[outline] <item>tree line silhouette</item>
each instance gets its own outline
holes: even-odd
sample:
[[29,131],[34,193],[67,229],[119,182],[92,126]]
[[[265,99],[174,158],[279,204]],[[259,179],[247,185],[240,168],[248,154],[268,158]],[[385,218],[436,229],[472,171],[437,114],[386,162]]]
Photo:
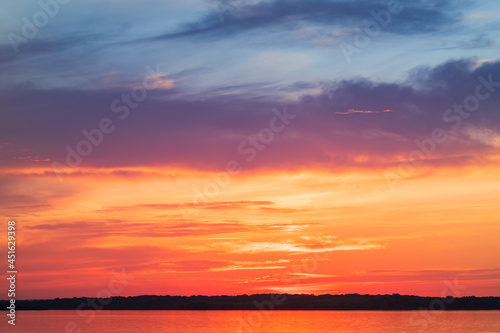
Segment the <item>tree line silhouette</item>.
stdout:
[[[480,297],[470,296],[457,298],[449,296],[445,298],[427,297],[394,294],[390,295],[371,295],[349,294],[340,295],[278,294],[256,294],[252,295],[226,296],[157,296],[153,295],[133,296],[128,297],[116,296],[108,298],[92,298],[80,297],[37,300],[16,300],[16,310],[156,310],[292,310],[445,310],[500,310],[500,297]],[[0,304],[0,309],[5,310],[10,301],[2,300]],[[279,297],[281,301],[276,303],[270,301]]]

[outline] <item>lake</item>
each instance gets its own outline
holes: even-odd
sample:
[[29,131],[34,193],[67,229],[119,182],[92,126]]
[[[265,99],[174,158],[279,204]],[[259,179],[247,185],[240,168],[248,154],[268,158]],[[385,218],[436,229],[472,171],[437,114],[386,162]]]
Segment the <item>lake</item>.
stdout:
[[389,332],[393,333],[414,332],[447,332],[462,333],[480,332],[484,333],[500,332],[500,311],[301,311],[96,311],[21,311],[17,311],[16,316],[16,327],[7,324],[7,318],[3,318],[0,328],[7,328],[0,331],[30,333],[97,332],[101,333],[116,332],[145,332],[194,333],[259,332],[263,333],[290,332],[310,333],[339,332],[347,333],[354,332]]

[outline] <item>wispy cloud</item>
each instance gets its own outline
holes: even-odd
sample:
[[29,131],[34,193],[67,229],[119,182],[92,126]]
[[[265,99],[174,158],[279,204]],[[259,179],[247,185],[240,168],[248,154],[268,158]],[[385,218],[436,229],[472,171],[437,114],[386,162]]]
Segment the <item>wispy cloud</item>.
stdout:
[[358,113],[365,114],[375,114],[383,112],[391,112],[394,110],[388,110],[378,111],[364,110],[360,110],[350,109],[344,112],[335,112],[335,114],[354,114]]
[[[387,1],[358,1],[296,0],[291,1],[282,0],[260,1],[248,4],[241,2],[224,12],[222,21],[219,13],[212,13],[199,21],[188,24],[178,31],[167,33],[150,39],[157,40],[198,36],[209,37],[224,37],[250,30],[275,26],[280,26],[285,29],[294,30],[298,28],[301,21],[335,27],[359,24],[366,20],[372,10],[378,12],[387,8]],[[391,32],[404,35],[419,34],[431,31],[435,31],[460,19],[460,14],[449,0],[434,4],[424,1],[415,1],[404,6],[409,7],[400,15],[400,19],[389,27]]]
[[[334,244],[323,244],[285,241],[287,242],[262,242],[240,241],[234,241],[230,242],[217,243],[212,247],[223,249],[231,253],[253,253],[280,252],[293,254],[316,253],[339,251],[347,251],[366,250],[381,249],[385,247],[383,245],[364,242],[351,242],[347,241]],[[188,246],[187,249],[196,249],[196,246]]]

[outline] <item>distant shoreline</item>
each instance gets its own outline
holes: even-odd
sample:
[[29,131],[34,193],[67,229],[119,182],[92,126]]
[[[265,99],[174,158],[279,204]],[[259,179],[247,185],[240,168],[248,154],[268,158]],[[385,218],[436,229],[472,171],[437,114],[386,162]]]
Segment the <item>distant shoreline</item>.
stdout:
[[[364,310],[362,309],[275,309],[271,311],[323,311],[328,312],[328,311],[341,312],[345,311],[374,312],[380,311],[387,312],[402,312],[425,311],[432,311],[441,312],[445,311],[450,312],[456,312],[491,311],[500,311],[500,309],[445,309],[443,310],[417,309],[389,310],[379,309]],[[174,309],[106,309],[100,310],[88,309],[77,311],[178,311],[187,312],[191,311],[196,312],[211,312],[222,311],[226,312],[247,311],[261,311],[258,309],[236,309],[218,310],[214,309],[200,310]],[[66,309],[19,309],[15,311],[27,311],[34,312],[38,311],[42,312],[47,311],[75,311],[75,309]],[[8,310],[0,309],[0,311],[6,311]],[[265,311],[269,311],[271,310],[263,310]]]
[[[33,300],[19,300],[15,302],[16,310],[42,311],[49,310],[183,310],[219,311],[238,310],[292,310],[357,311],[403,311],[426,310],[464,311],[487,310],[500,310],[500,297],[477,297],[473,296],[459,297],[430,297],[392,294],[394,295],[361,295],[357,294],[337,295],[269,294],[256,294],[254,295],[224,296],[159,296],[147,295],[139,296],[100,298],[90,298],[82,297]],[[5,311],[10,301],[0,300],[0,309]]]

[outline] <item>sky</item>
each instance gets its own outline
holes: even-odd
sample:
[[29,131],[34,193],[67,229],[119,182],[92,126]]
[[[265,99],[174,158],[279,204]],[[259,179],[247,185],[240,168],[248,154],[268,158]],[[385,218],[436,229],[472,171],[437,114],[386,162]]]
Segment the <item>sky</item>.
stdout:
[[[410,0],[244,0],[86,0],[5,1],[0,4],[0,211],[4,223],[0,245],[6,249],[7,220],[14,219],[17,224],[18,295],[19,299],[147,295],[231,295],[276,292],[319,294],[407,294],[431,296],[500,296],[500,191],[500,79],[499,36],[500,2],[492,0]],[[125,282],[122,288],[112,287],[119,275]]]

